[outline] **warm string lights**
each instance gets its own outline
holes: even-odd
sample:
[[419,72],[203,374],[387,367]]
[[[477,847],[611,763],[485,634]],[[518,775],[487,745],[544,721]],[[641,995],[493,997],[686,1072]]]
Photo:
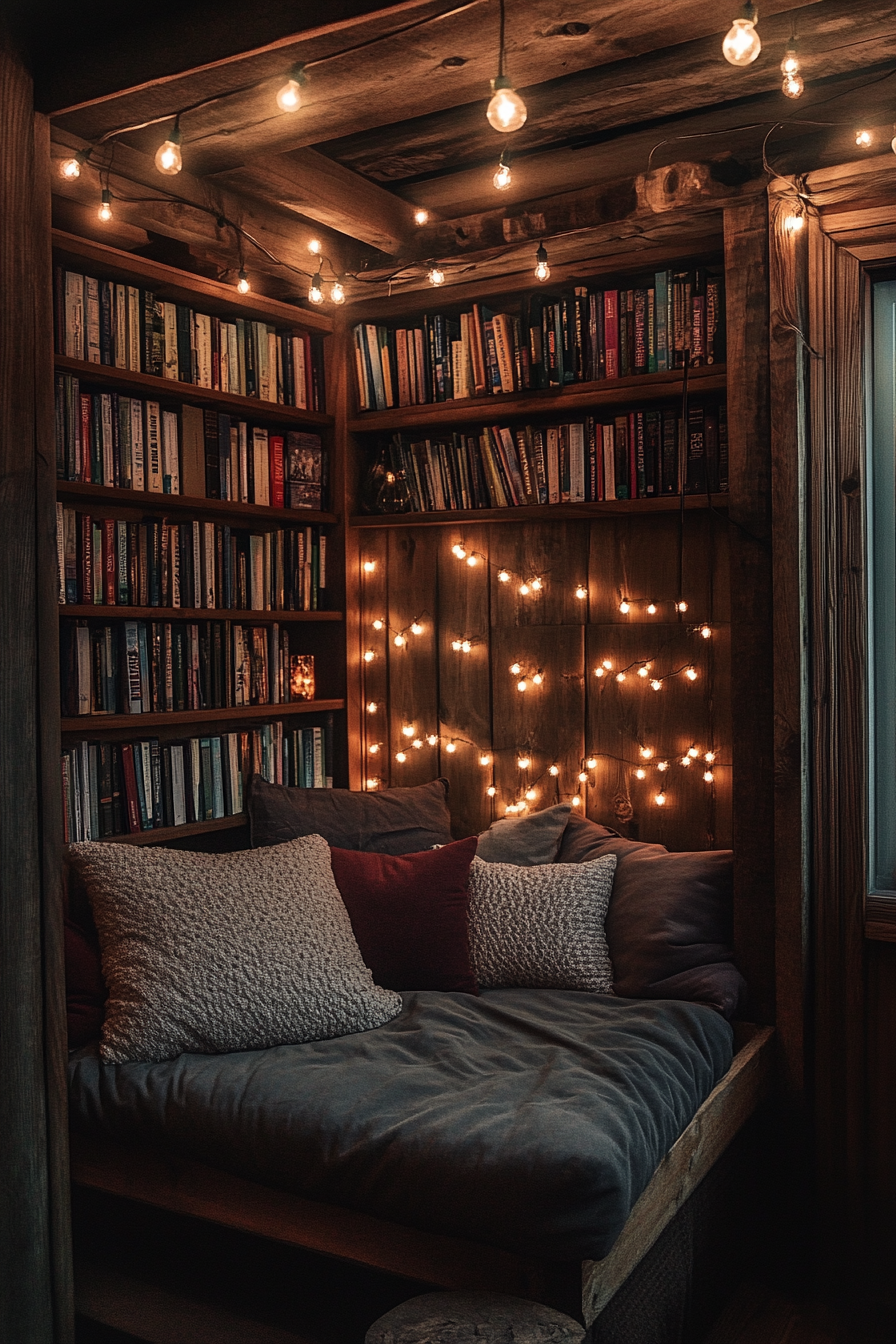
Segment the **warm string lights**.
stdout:
[[458,560],[466,563],[468,567],[475,568],[481,565],[495,570],[498,582],[502,584],[510,584],[517,579],[517,590],[521,597],[536,597],[545,591],[545,576],[541,574],[525,575],[514,571],[503,565],[498,565],[481,552],[469,549],[461,543],[455,543],[451,549],[453,554]]
[[744,6],[739,17],[735,18],[722,43],[722,51],[725,58],[729,63],[737,67],[744,68],[753,63],[761,52],[761,41],[755,26],[758,20],[758,12],[754,3],[748,2]]
[[511,81],[505,72],[505,0],[499,0],[499,36],[498,73],[491,83],[492,95],[486,110],[486,116],[490,125],[498,132],[509,133],[521,129],[527,118],[527,109],[523,100],[515,90]]
[[493,177],[493,185],[498,190],[508,190],[512,182],[511,159],[508,151],[505,149],[502,153],[499,162],[498,167]]

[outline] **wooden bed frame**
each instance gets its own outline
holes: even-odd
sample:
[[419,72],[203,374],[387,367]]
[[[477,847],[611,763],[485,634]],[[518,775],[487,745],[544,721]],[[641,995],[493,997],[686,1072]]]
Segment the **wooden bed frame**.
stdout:
[[[360,1213],[281,1192],[194,1161],[181,1159],[154,1149],[129,1147],[73,1134],[71,1152],[73,1180],[77,1185],[208,1221],[442,1288],[500,1291],[550,1303],[556,1301],[557,1264],[518,1256],[497,1248],[409,1228]],[[595,1321],[772,1088],[772,1028],[735,1023],[736,1054],[731,1066],[659,1165],[633,1209],[615,1245],[604,1260],[581,1262],[581,1313],[587,1327]]]

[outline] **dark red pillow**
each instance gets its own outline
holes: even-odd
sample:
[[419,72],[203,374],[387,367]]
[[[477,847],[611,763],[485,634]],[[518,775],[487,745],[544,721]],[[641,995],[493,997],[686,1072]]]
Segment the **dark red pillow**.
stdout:
[[479,994],[471,964],[468,927],[469,873],[479,838],[474,836],[437,849],[399,856],[331,848],[333,874],[348,911],[361,954],[377,985],[398,991],[425,990],[454,991]]
[[99,1037],[102,1024],[107,993],[102,975],[99,946],[95,936],[91,937],[86,931],[66,916],[64,922],[64,942],[68,1043],[71,1049],[77,1048]]

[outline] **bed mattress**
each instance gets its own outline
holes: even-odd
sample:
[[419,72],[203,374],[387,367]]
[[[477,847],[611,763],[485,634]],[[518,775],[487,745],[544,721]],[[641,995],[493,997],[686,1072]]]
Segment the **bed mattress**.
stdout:
[[74,1054],[69,1069],[72,1123],[79,1129],[123,1141],[151,1144],[270,1186],[403,1224],[554,1260],[600,1259],[607,1254],[658,1163],[732,1062],[732,1029],[710,1008],[676,1001],[632,1000],[569,991],[500,989],[477,997],[456,993],[404,993],[402,1014],[377,1030],[326,1041],[221,1055],[186,1054],[166,1063],[104,1065],[93,1046]]

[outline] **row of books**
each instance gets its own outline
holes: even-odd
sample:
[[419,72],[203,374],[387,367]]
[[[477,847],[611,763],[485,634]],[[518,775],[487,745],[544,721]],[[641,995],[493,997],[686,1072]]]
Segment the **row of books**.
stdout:
[[306,701],[315,699],[314,656],[291,652],[288,630],[277,625],[253,626],[223,621],[192,623],[124,620],[116,625],[92,626],[83,621],[65,623],[61,639],[63,714],[69,717],[92,715],[161,713]]
[[632,411],[604,423],[590,416],[583,421],[543,426],[485,426],[478,435],[455,433],[449,438],[421,440],[395,433],[388,448],[395,481],[399,508],[415,511],[489,508],[657,497],[663,495],[715,493],[728,490],[728,440],[725,404],[690,403],[685,442],[679,413],[676,409]]
[[112,487],[289,508],[321,509],[327,484],[328,456],[317,433],[298,431],[278,433],[215,410],[188,405],[175,409],[162,408],[158,402],[83,387],[80,378],[57,372],[55,393],[56,467],[58,478]]
[[292,730],[279,721],[244,731],[163,744],[156,739],[119,743],[82,741],[63,751],[61,760],[65,843],[94,840],[240,815],[243,811],[246,784],[254,773],[271,782],[301,787],[332,788],[332,716],[328,716],[325,725]]
[[285,332],[263,322],[239,318],[229,321],[195,311],[187,305],[162,300],[151,291],[58,268],[55,273],[56,343],[57,353],[81,360],[304,409],[324,411],[324,385],[321,337],[304,332]]
[[718,364],[724,360],[723,286],[721,277],[700,268],[692,271],[658,271],[651,285],[590,291],[584,286],[556,296],[540,294],[523,300],[520,313],[494,313],[480,303],[455,317],[439,314],[424,317],[420,327],[395,329],[362,323],[353,328],[360,409],[383,409],[616,378],[683,368],[687,351],[691,366]]
[[57,502],[56,510],[57,536],[58,598],[61,605],[128,606],[196,609],[313,611],[323,608],[326,586],[326,534],[320,526],[293,527],[260,533],[197,520],[181,523],[150,519],[140,522],[93,516]]

